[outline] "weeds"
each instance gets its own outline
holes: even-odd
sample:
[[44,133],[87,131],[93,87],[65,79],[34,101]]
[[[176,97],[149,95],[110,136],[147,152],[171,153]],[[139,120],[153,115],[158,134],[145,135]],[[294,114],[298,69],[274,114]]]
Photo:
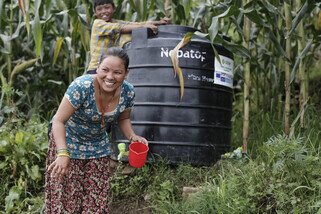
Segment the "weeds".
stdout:
[[27,122],[20,120],[12,120],[10,124],[8,123],[4,124],[0,129],[0,165],[1,173],[0,209],[8,213],[17,213],[30,212],[42,209],[43,203],[43,183],[45,159],[47,148],[47,139],[46,135],[47,129],[46,124],[34,118]]

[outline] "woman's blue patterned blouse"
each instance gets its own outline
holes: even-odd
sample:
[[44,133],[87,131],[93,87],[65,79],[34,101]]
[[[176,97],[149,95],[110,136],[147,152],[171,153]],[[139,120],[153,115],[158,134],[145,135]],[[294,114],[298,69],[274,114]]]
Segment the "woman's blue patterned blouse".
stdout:
[[76,110],[65,124],[67,145],[72,159],[87,159],[98,158],[108,156],[111,152],[110,144],[108,135],[106,131],[106,125],[117,121],[120,114],[126,109],[131,108],[134,104],[134,89],[132,85],[125,81],[122,85],[121,93],[118,105],[114,111],[106,113],[104,117],[104,125],[102,125],[101,118],[101,112],[98,111],[94,94],[94,80],[92,75],[83,75],[74,80],[67,89],[65,96]]

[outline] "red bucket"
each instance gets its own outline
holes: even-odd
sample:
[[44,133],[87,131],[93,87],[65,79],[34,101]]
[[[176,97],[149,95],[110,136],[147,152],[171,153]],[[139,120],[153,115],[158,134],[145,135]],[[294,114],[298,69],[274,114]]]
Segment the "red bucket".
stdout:
[[148,151],[149,150],[148,145],[138,142],[132,142],[129,146],[129,164],[133,167],[137,168],[141,168],[145,163]]

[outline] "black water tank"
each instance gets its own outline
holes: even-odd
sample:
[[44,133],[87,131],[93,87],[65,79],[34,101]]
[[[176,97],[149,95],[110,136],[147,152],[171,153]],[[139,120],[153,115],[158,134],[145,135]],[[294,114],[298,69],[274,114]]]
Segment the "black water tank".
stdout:
[[[136,133],[146,138],[149,142],[149,160],[158,157],[166,158],[173,164],[182,162],[194,165],[211,165],[224,153],[229,150],[231,135],[233,60],[233,54],[221,46],[215,45],[216,50],[221,57],[222,66],[215,60],[214,53],[210,41],[194,35],[192,41],[178,52],[179,65],[182,69],[185,83],[183,100],[180,100],[180,87],[178,77],[175,77],[170,55],[171,51],[182,39],[187,32],[193,32],[197,29],[184,26],[165,25],[158,28],[158,34],[154,36],[150,29],[143,28],[134,30],[132,34],[132,42],[125,46],[130,59],[128,81],[134,85],[136,94],[135,103],[131,116],[133,127]],[[116,130],[116,143],[126,142],[121,134]]]

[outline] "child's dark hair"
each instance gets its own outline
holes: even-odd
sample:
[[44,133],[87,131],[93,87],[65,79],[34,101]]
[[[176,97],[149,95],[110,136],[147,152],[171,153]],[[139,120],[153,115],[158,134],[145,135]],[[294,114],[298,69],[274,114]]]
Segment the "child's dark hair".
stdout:
[[113,1],[114,0],[94,0],[94,11],[95,11],[97,6],[107,4],[111,4],[115,9],[115,5]]
[[129,65],[129,58],[125,50],[119,47],[110,47],[112,48],[108,48],[106,54],[103,55],[100,60],[100,64],[106,57],[111,56],[117,57],[121,59],[122,59],[122,60],[124,64],[125,69],[127,70]]

